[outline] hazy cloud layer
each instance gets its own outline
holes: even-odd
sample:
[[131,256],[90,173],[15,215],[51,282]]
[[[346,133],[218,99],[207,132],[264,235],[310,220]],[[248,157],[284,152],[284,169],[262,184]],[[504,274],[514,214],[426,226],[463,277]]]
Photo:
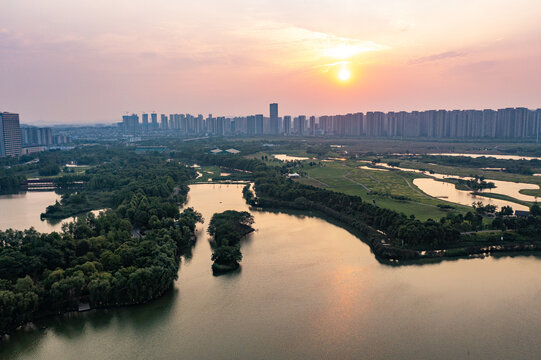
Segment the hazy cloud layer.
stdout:
[[441,53],[422,57],[412,60],[411,63],[415,64],[419,64],[441,60],[459,57],[465,56],[466,54],[462,52],[458,51],[447,51]]

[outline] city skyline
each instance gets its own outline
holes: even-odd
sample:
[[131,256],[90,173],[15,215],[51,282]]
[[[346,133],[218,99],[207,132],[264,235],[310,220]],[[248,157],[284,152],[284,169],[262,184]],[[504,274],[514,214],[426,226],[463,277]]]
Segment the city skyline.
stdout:
[[170,0],[129,2],[80,1],[75,7],[67,0],[55,0],[45,3],[31,0],[9,1],[0,3],[0,12],[5,15],[0,30],[0,105],[3,110],[17,112],[30,124],[111,123],[118,121],[118,114],[159,110],[169,114],[180,108],[190,113],[207,112],[232,116],[259,112],[271,100],[280,103],[284,113],[318,115],[375,111],[409,111],[427,109],[478,109],[522,106],[534,109],[540,106],[537,85],[541,80],[541,48],[539,19],[541,4],[533,0],[507,1],[442,1],[436,7],[425,1],[337,1],[321,0],[308,3],[297,1],[262,1],[257,4],[248,1],[191,3]]
[[[499,109],[467,110],[440,110],[384,112],[376,111],[318,116],[297,115],[293,117],[289,115],[279,116],[279,103],[270,103],[268,117],[262,114],[229,117],[210,114],[205,118],[202,114],[160,114],[161,122],[148,124],[148,113],[143,113],[141,123],[138,114],[124,115],[121,122],[117,123],[118,128],[126,135],[156,135],[156,132],[173,131],[182,136],[189,135],[231,136],[246,135],[277,135],[349,137],[435,138],[460,139],[469,138],[530,139],[534,138],[538,141],[541,128],[541,108],[531,109],[520,107]],[[157,118],[158,113],[151,113],[152,117]]]

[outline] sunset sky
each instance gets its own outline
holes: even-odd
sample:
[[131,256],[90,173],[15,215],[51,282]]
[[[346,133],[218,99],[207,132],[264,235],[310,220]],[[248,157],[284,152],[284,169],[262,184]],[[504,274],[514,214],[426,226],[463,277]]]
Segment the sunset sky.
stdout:
[[318,115],[377,110],[385,111],[402,110],[497,108],[512,106],[541,107],[541,0],[383,0],[375,1],[353,0],[205,0],[193,1],[171,0],[0,0],[0,111],[20,112],[21,123],[116,123],[125,112],[193,113],[224,115],[268,114],[268,103],[278,101],[280,116],[287,114]]

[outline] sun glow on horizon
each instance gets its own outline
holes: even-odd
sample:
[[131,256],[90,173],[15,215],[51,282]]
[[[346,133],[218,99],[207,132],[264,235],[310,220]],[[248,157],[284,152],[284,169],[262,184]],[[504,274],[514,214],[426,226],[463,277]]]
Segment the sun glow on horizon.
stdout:
[[338,78],[343,82],[344,82],[348,81],[351,77],[351,72],[344,64],[340,69],[338,73]]

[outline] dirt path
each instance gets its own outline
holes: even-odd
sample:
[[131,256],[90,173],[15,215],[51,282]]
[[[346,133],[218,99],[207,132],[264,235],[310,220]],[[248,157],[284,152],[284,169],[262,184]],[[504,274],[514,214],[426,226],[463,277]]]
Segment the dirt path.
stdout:
[[365,186],[365,185],[350,178],[347,176],[353,171],[350,171],[341,177],[349,181],[361,186],[365,189],[370,192],[372,190]]
[[418,189],[419,188],[415,188],[405,177],[401,176],[401,177],[406,183],[410,188],[411,189],[415,192],[424,196],[432,199],[432,197]]
[[306,178],[310,179],[321,184],[325,187],[329,187],[329,185],[315,178],[311,177],[307,175],[306,174]]

